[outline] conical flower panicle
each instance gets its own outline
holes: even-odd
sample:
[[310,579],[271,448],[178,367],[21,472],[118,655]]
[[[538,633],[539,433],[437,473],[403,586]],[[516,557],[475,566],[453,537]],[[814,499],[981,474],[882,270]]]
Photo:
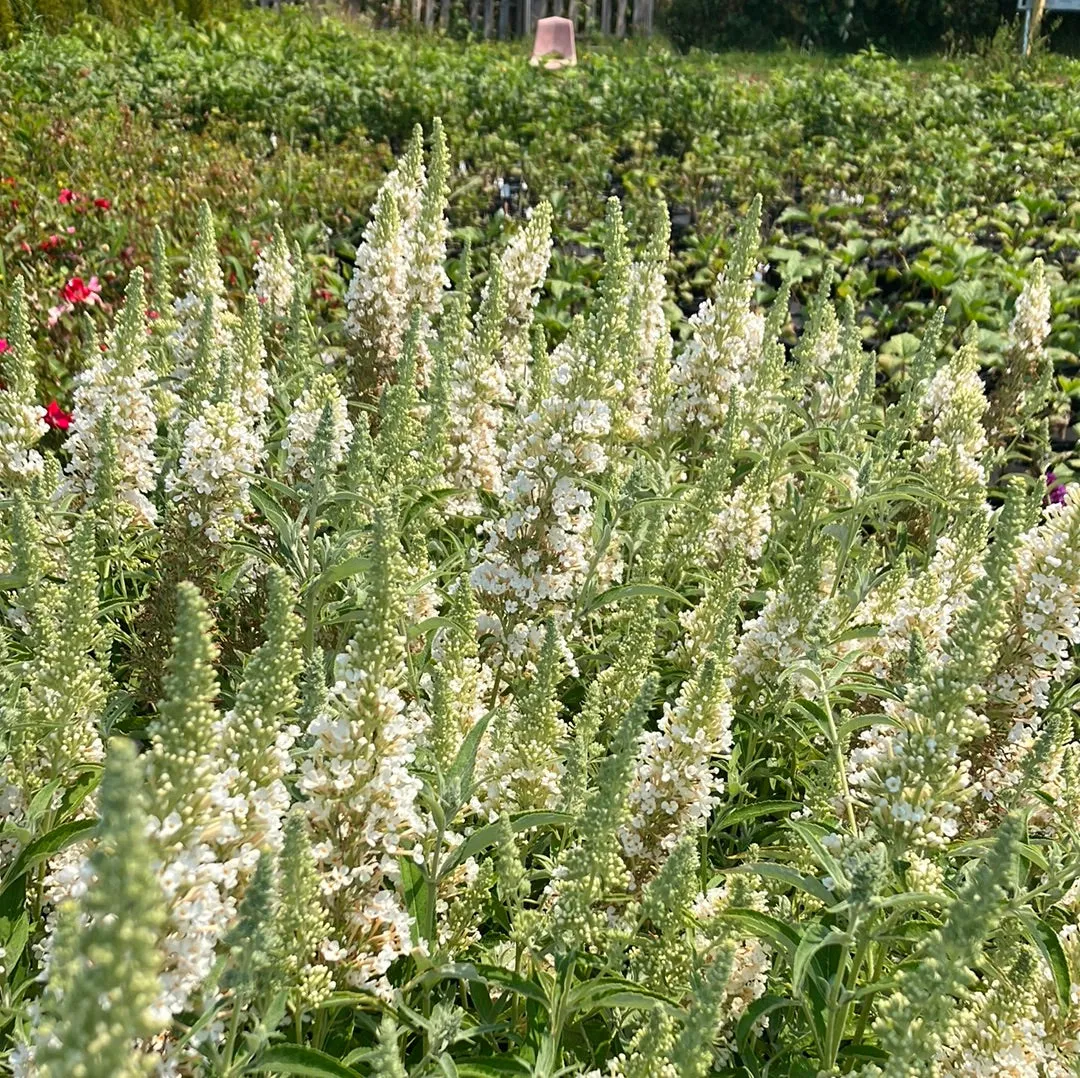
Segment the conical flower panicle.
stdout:
[[212,624],[206,603],[194,585],[186,582],[177,587],[175,634],[163,681],[164,699],[159,703],[157,717],[152,727],[152,746],[149,759],[150,770],[162,821],[172,813],[178,813],[182,827],[206,823],[207,794],[221,765],[219,719],[215,704],[218,693],[218,683],[214,665],[219,651],[211,638]]
[[439,768],[444,772],[450,768],[466,735],[483,716],[481,689],[486,684],[478,656],[477,603],[467,576],[462,575],[454,584],[445,616],[453,624],[439,630],[432,642],[432,658],[435,662],[429,691],[431,722],[426,739],[427,746]]
[[172,275],[169,263],[164,234],[159,226],[155,226],[152,243],[152,262],[149,297],[151,308],[155,316],[154,322],[171,316],[174,300],[172,289]]
[[158,428],[154,384],[158,376],[152,366],[145,313],[146,305],[142,270],[134,270],[127,288],[124,306],[104,352],[95,352],[88,367],[76,378],[74,418],[66,447],[72,459],[67,469],[72,489],[97,505],[103,516],[125,527],[144,527],[154,523],[158,513],[150,498],[159,477],[154,445]]
[[986,719],[976,708],[982,701],[985,682],[998,657],[1007,623],[1005,616],[1021,533],[1031,524],[1033,509],[1030,493],[1016,482],[1007,487],[1005,503],[998,517],[982,573],[973,582],[967,604],[955,620],[940,660],[926,663],[918,681],[905,690],[903,704],[894,708],[894,726],[870,732],[870,746],[859,753],[860,768],[856,783],[883,837],[917,848],[942,848],[958,833],[961,808],[970,797],[970,761],[962,750],[974,739],[986,734]]
[[270,320],[282,320],[286,318],[290,309],[297,280],[297,273],[287,239],[281,225],[274,226],[271,243],[261,250],[254,267],[254,294]]
[[[808,529],[794,555],[793,564],[778,584],[766,592],[765,602],[757,616],[744,623],[733,662],[738,681],[738,691],[748,693],[745,702],[765,703],[777,683],[778,676],[803,661],[813,659],[822,638],[829,631],[833,605],[831,587],[834,570],[834,552],[829,538],[822,540],[814,529]],[[798,679],[796,689],[812,695],[814,688],[803,679]]]
[[31,342],[24,280],[20,274],[15,278],[6,308],[8,347],[0,361],[0,374],[4,387],[0,392],[0,486],[9,490],[24,488],[42,471],[42,458],[35,446],[48,429],[45,419],[46,411],[37,401],[37,381],[35,356]]
[[925,328],[916,353],[906,370],[901,385],[899,400],[885,411],[883,427],[874,439],[873,453],[877,470],[882,473],[895,472],[902,464],[901,451],[904,443],[913,437],[921,424],[921,403],[930,380],[937,368],[937,359],[942,340],[946,311],[943,306],[936,310]]
[[41,525],[34,507],[22,492],[16,492],[6,515],[6,525],[9,530],[10,570],[15,582],[17,600],[8,611],[8,618],[27,634],[32,633],[33,615],[38,599],[43,577],[50,566],[50,557],[45,547]]
[[284,342],[273,369],[273,382],[275,394],[280,401],[286,401],[312,377],[321,367],[321,362],[316,353],[316,338],[307,309],[307,294],[304,288],[296,287],[293,292],[288,314]]
[[334,988],[334,977],[323,959],[324,946],[331,943],[333,936],[332,926],[324,908],[319,874],[314,861],[302,812],[294,811],[285,823],[283,844],[278,861],[278,899],[273,919],[272,938],[275,985],[288,988],[292,1008],[302,1011],[321,1002]]
[[881,1047],[889,1054],[888,1061],[867,1071],[881,1078],[922,1078],[926,1073],[926,1062],[936,1058],[955,1016],[956,1002],[974,982],[972,970],[979,963],[985,942],[1007,910],[1007,894],[1020,827],[1016,818],[1009,818],[1001,825],[993,845],[986,851],[967,885],[962,888],[950,906],[942,926],[929,934],[917,952],[918,959],[901,972],[896,990],[882,1002],[877,1026]]
[[220,399],[204,404],[185,426],[178,460],[174,469],[165,476],[164,492],[186,525],[201,532],[214,546],[224,546],[232,540],[252,507],[250,492],[253,474],[257,472],[265,451],[261,434],[231,399]]
[[466,304],[463,297],[454,293],[448,300],[433,358],[432,373],[425,400],[427,412],[421,455],[420,473],[422,481],[436,487],[443,487],[449,484],[447,459],[450,443],[451,400],[453,392],[454,368],[469,342]]
[[230,956],[230,962],[222,978],[222,987],[232,992],[236,1005],[245,1006],[274,989],[277,963],[279,959],[275,917],[279,901],[276,858],[272,852],[262,851],[238,907],[236,922],[222,942]]
[[462,492],[451,502],[451,509],[464,515],[479,514],[482,510],[482,495],[500,495],[503,490],[501,435],[507,403],[510,397],[505,371],[498,358],[506,312],[506,283],[501,263],[495,260],[482,293],[475,334],[469,334],[465,304],[459,302],[452,311],[450,322],[452,361],[449,373],[448,458],[444,464],[447,484]]
[[216,233],[211,209],[205,201],[200,206],[198,222],[198,238],[188,266],[181,277],[188,291],[173,302],[173,327],[169,337],[176,377],[189,413],[196,412],[200,403],[212,389],[218,356],[231,347],[235,316],[228,310],[225,285],[218,257]]
[[37,382],[35,369],[36,357],[31,335],[26,294],[25,278],[20,274],[14,278],[6,306],[7,338],[9,347],[4,362],[4,379],[7,389],[17,398],[25,400],[34,394]]
[[330,907],[350,983],[385,993],[390,990],[384,976],[395,958],[412,950],[412,924],[394,887],[398,874],[397,857],[411,855],[426,826],[417,801],[422,782],[410,771],[427,721],[420,711],[407,705],[402,693],[406,672],[404,564],[397,536],[384,509],[374,518],[367,600],[358,630],[346,650],[336,658],[334,688],[326,709],[313,719],[298,782],[320,853],[319,863],[326,866]]
[[443,267],[446,255],[447,227],[444,214],[448,195],[449,163],[442,124],[437,120],[433,128],[430,168],[424,169],[423,131],[417,124],[405,153],[382,186],[354,263],[354,269],[346,299],[347,312],[346,329],[355,344],[350,360],[351,395],[361,397],[382,385],[399,364],[410,316],[416,319],[414,375],[423,385],[428,380],[430,323],[450,282]]
[[559,859],[549,888],[551,905],[549,917],[552,944],[558,954],[571,954],[576,951],[603,950],[609,924],[608,912],[599,906],[603,898],[626,891],[630,880],[620,851],[619,830],[628,823],[630,811],[628,795],[633,774],[636,745],[654,694],[654,685],[650,680],[621,721],[610,746],[609,754],[600,764],[595,787],[591,790],[578,822],[578,839]]
[[[315,376],[302,393],[293,403],[281,445],[286,452],[285,477],[295,482],[310,483],[315,479],[315,460],[319,460],[324,475],[332,473],[345,458],[353,428],[347,413],[347,403],[333,374],[327,372]],[[326,426],[321,425],[325,411],[328,419]]]
[[670,395],[670,364],[673,344],[664,307],[667,291],[665,277],[670,229],[666,203],[658,203],[654,214],[656,221],[643,259],[631,263],[629,269],[625,324],[624,330],[616,346],[615,381],[620,388],[621,400],[615,411],[614,437],[620,441],[646,441],[662,435],[664,414]]
[[413,308],[421,310],[428,319],[438,312],[444,290],[450,287],[451,282],[444,268],[447,254],[448,227],[445,215],[449,194],[450,161],[442,120],[436,118],[433,122],[431,136],[431,149],[415,225],[411,238],[408,275],[409,302]]
[[553,214],[551,204],[545,200],[536,207],[526,225],[515,233],[498,259],[505,297],[504,319],[501,334],[501,366],[509,383],[519,391],[523,389],[526,381],[526,370],[530,355],[530,337],[536,308],[548,269],[552,247],[551,233]]
[[930,380],[919,405],[925,433],[913,446],[910,455],[911,463],[946,504],[960,504],[982,500],[985,496],[988,445],[984,424],[988,405],[979,371],[980,356],[974,328],[967,333],[964,343]]
[[680,1078],[705,1078],[713,1070],[714,1044],[718,1029],[726,1018],[725,1007],[729,979],[732,969],[734,950],[730,945],[721,949],[703,975],[693,994],[686,1020],[670,1053],[671,1062]]
[[566,647],[554,623],[549,621],[537,660],[535,675],[521,690],[506,714],[497,717],[492,723],[491,744],[492,753],[482,780],[485,787],[485,806],[492,816],[503,810],[540,810],[557,806],[560,791],[566,725],[560,714],[562,709],[557,690],[566,670],[565,655]]
[[596,301],[588,316],[581,344],[583,362],[577,365],[572,374],[570,390],[588,398],[606,399],[609,405],[614,403],[610,384],[620,346],[627,330],[628,305],[631,287],[631,261],[626,230],[619,199],[609,198],[605,217],[604,264]]
[[1005,612],[1006,629],[994,667],[985,684],[986,698],[983,707],[989,722],[988,736],[978,755],[973,784],[987,801],[999,801],[1010,789],[1023,789],[1027,757],[1034,753],[1045,719],[1058,692],[1073,677],[1072,645],[1080,636],[1080,609],[1074,597],[1080,593],[1080,500],[1075,486],[1069,486],[1063,502],[1048,505],[1039,524],[1027,529],[1020,538],[1015,572],[1004,586],[1012,585]]
[[17,718],[9,724],[3,768],[7,781],[28,801],[47,783],[60,779],[81,765],[99,763],[104,755],[97,721],[106,699],[105,638],[99,620],[98,573],[95,561],[95,523],[92,517],[81,518],[70,544],[67,579],[63,586],[50,582],[43,585],[31,616],[35,644],[30,660],[26,663],[17,704]]
[[385,1014],[379,1025],[377,1036],[377,1044],[371,1060],[371,1078],[407,1078],[407,1072],[401,1057],[398,1041],[399,1033],[397,1023],[390,1014]]
[[987,418],[988,432],[991,444],[1002,447],[1026,433],[1035,435],[1038,440],[1045,441],[1046,431],[1038,429],[1040,415],[1048,403],[1052,386],[1054,366],[1043,345],[1051,331],[1051,294],[1043,260],[1039,258],[1032,262],[1030,272],[1016,301],[1014,315],[1008,327],[1004,368],[994,390]]
[[274,566],[267,574],[267,612],[264,623],[264,641],[252,654],[247,663],[233,709],[226,717],[225,755],[248,789],[269,791],[293,767],[289,753],[294,735],[285,724],[294,716],[299,700],[297,682],[302,666],[302,656],[298,643],[302,624],[295,610],[296,590],[284,570]]
[[764,339],[764,318],[752,308],[754,289],[753,276],[760,239],[761,199],[756,197],[733,243],[727,264],[718,284],[715,299],[706,301],[690,321],[694,333],[675,358],[671,377],[674,393],[667,418],[668,428],[675,432],[701,432],[705,434],[722,428],[732,390],[738,388],[745,392],[752,391]]
[[386,481],[399,488],[418,477],[422,461],[423,432],[418,416],[417,362],[420,348],[421,316],[419,311],[414,310],[403,342],[394,382],[384,385],[380,406],[380,425],[375,441],[375,457]]
[[99,798],[101,818],[89,867],[93,879],[80,903],[64,911],[50,979],[42,1003],[42,1015],[36,1034],[34,1060],[39,1078],[135,1078],[153,1073],[155,1058],[136,1046],[136,1041],[156,1035],[168,1019],[155,1006],[159,993],[159,935],[165,923],[163,898],[154,873],[143,798],[144,780],[132,743],[118,739],[111,744]]

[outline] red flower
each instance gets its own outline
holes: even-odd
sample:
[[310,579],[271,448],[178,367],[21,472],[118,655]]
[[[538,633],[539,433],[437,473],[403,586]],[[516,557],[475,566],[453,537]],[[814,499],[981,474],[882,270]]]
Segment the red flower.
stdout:
[[40,249],[47,251],[55,248],[61,245],[63,241],[61,237],[56,234],[52,234],[40,244]]
[[96,198],[94,201],[94,206],[104,211],[111,209],[111,200],[107,198]]
[[81,277],[75,277],[68,281],[62,291],[64,300],[69,304],[83,303],[89,305],[100,303],[100,286],[99,279],[95,276],[85,283]]
[[81,197],[71,189],[65,188],[61,190],[58,199],[60,204],[65,205],[75,203],[79,201]]
[[7,352],[10,348],[9,341],[5,338],[0,338],[0,356]]
[[328,302],[334,299],[334,293],[328,289],[323,288],[316,290],[316,295],[320,298]]
[[54,399],[48,405],[46,409],[45,421],[52,429],[66,431],[70,424],[72,417],[71,413],[65,412]]
[[148,309],[146,313],[148,319],[152,320],[156,320],[160,317],[159,312],[153,309]]

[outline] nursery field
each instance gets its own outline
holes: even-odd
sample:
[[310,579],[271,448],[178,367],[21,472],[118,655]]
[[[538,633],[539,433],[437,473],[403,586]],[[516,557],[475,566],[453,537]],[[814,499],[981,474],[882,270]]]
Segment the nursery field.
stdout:
[[288,12],[251,14],[204,29],[167,24],[120,32],[87,20],[62,37],[23,39],[0,57],[0,1072],[23,1078],[174,1076],[726,1078],[1076,1078],[1080,1073],[1080,488],[1073,482],[1080,371],[1080,68],[1070,60],[993,50],[955,60],[718,56],[597,45],[558,75],[530,69],[515,49],[385,33]]

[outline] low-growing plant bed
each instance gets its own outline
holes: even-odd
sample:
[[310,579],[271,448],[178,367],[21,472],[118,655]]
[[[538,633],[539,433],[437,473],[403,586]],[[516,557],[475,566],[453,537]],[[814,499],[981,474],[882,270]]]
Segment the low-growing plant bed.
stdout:
[[[451,178],[451,258],[456,265],[468,239],[478,275],[527,211],[546,198],[553,202],[556,252],[537,312],[552,339],[561,339],[595,284],[600,262],[579,253],[600,248],[604,199],[619,196],[634,242],[644,242],[653,199],[662,196],[673,212],[673,257],[668,278],[672,302],[689,314],[701,303],[728,254],[728,239],[755,194],[762,193],[766,229],[758,300],[768,302],[786,277],[800,308],[810,303],[827,265],[836,271],[838,295],[852,298],[861,329],[885,357],[903,356],[941,304],[951,328],[977,322],[987,358],[1000,354],[1010,303],[1032,258],[1042,257],[1055,287],[1050,339],[1063,393],[1075,399],[1078,384],[1069,359],[1080,347],[1077,270],[1078,232],[1076,61],[1045,55],[1028,64],[1001,57],[899,63],[873,51],[846,59],[672,54],[659,48],[585,48],[578,68],[554,74],[529,68],[519,47],[369,32],[336,18],[258,11],[203,28],[161,24],[124,32],[90,21],[46,40],[31,37],[0,57],[0,249],[5,275],[24,274],[32,306],[45,315],[71,277],[98,278],[105,304],[119,304],[132,259],[145,261],[156,225],[179,264],[194,242],[201,199],[215,206],[230,297],[242,298],[253,253],[279,223],[309,260],[320,317],[339,318],[366,207],[415,123],[444,117],[454,159],[466,167]],[[82,340],[67,318],[39,342],[50,366],[40,374],[67,405],[70,378],[83,364]],[[510,200],[500,198],[501,180],[514,190]],[[65,189],[80,199],[60,204]]]

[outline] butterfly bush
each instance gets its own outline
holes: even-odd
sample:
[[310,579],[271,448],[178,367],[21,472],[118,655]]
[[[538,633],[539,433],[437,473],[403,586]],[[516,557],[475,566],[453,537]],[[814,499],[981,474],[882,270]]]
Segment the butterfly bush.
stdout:
[[342,319],[315,319],[304,259],[279,228],[256,257],[246,298],[226,290],[207,206],[194,252],[171,252],[158,232],[148,279],[133,271],[119,310],[92,309],[99,333],[74,381],[73,420],[46,440],[24,285],[8,286],[1,390],[0,853],[4,1067],[21,1076],[312,1074],[521,1074],[645,1078],[743,1074],[1067,1078],[1080,1052],[1080,744],[1076,737],[1080,501],[1071,482],[1048,497],[1045,472],[1072,473],[1050,450],[1052,282],[1040,262],[1025,266],[1013,309],[1000,312],[1000,354],[938,312],[904,368],[882,378],[858,313],[827,273],[805,309],[759,260],[760,201],[753,202],[713,285],[690,317],[669,301],[669,229],[663,204],[632,219],[608,201],[599,280],[563,325],[535,317],[563,222],[541,201],[481,269],[457,254],[446,217],[452,172],[445,134],[437,124],[427,142],[418,129],[376,199],[356,257]]

